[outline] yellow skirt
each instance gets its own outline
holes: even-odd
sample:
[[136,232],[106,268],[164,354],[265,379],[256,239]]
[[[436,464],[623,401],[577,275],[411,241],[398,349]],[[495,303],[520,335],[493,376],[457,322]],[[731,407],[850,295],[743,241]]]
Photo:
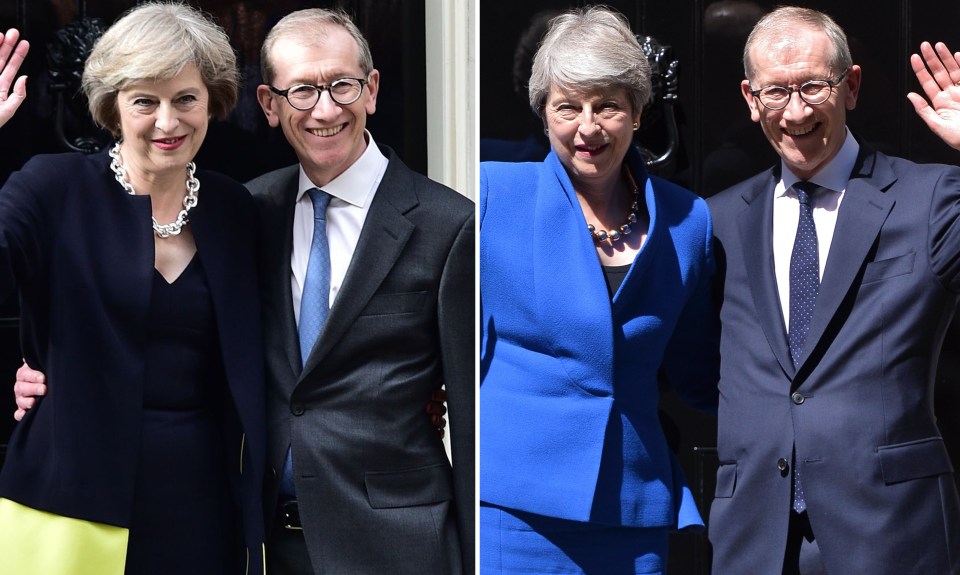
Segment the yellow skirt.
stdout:
[[66,517],[34,509],[0,497],[0,573],[24,575],[123,575],[128,539],[128,530],[124,528]]

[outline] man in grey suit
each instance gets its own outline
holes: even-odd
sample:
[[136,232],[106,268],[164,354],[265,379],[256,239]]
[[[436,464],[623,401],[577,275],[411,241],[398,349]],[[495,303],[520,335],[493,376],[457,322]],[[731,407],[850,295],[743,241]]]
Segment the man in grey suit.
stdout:
[[828,17],[811,9],[779,8],[758,22],[747,42],[742,93],[752,115],[782,159],[779,165],[710,198],[723,293],[717,487],[709,521],[715,574],[960,574],[960,507],[951,464],[934,418],[932,396],[940,349],[960,294],[960,171],[955,167],[917,164],[880,153],[857,141],[846,127],[846,112],[855,108],[863,72],[852,61],[844,32]]
[[[287,15],[268,34],[261,52],[263,80],[256,93],[271,127],[281,127],[300,164],[266,174],[247,184],[261,208],[262,280],[268,385],[269,456],[278,481],[267,492],[278,508],[267,548],[270,574],[473,573],[474,521],[474,204],[461,195],[408,169],[389,147],[377,146],[365,126],[367,115],[375,113],[379,79],[365,38],[345,13],[312,8]],[[329,249],[329,311],[317,341],[302,350],[302,293],[309,288],[315,205],[308,192],[316,187],[329,196],[324,222]],[[445,384],[451,422],[452,473],[441,440],[423,411],[431,394]]]

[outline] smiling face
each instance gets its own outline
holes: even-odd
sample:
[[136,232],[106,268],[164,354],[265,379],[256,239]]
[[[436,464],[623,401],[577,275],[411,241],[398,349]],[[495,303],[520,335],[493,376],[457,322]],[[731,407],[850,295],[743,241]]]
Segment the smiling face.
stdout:
[[575,186],[586,186],[590,187],[607,185],[619,177],[620,167],[632,140],[635,123],[639,124],[640,112],[634,111],[627,90],[623,88],[583,92],[567,91],[552,85],[545,104],[544,117],[548,129],[551,146],[566,169]]
[[140,175],[159,176],[182,171],[195,156],[206,135],[209,119],[209,98],[208,91],[195,65],[190,65],[172,79],[156,82],[144,82],[132,84],[117,93],[117,106],[123,138],[122,156],[125,167],[133,176]]
[[862,74],[859,66],[852,66],[840,84],[834,88],[829,98],[823,103],[811,106],[802,101],[798,94],[793,93],[787,106],[777,111],[766,109],[749,91],[772,86],[798,86],[810,80],[835,80],[844,71],[831,69],[832,46],[827,35],[818,30],[799,27],[791,38],[781,41],[760,41],[750,48],[750,58],[755,73],[751,81],[744,80],[741,85],[742,94],[750,110],[752,120],[760,123],[768,140],[793,173],[803,179],[808,179],[822,169],[838,152],[844,141],[846,111],[855,108]]
[[373,70],[367,77],[359,65],[359,52],[356,42],[345,29],[331,26],[321,38],[311,38],[312,45],[303,44],[290,37],[279,38],[272,48],[270,58],[275,75],[272,86],[282,90],[298,84],[327,85],[340,78],[366,78],[368,82],[357,101],[345,106],[335,103],[326,89],[313,109],[302,111],[293,108],[284,97],[272,93],[267,85],[259,86],[257,92],[258,99],[272,127],[280,126],[306,172],[315,185],[323,186],[342,173],[360,158],[366,147],[364,132],[367,115],[375,112],[379,78],[379,71]]

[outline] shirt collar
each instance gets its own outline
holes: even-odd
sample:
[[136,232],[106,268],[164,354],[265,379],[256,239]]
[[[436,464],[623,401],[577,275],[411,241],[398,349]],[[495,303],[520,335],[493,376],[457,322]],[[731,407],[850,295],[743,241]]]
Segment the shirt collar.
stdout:
[[[827,163],[810,181],[820,186],[840,193],[845,190],[859,153],[859,144],[850,132],[849,128],[845,128],[845,139],[840,149],[834,158]],[[785,163],[781,159],[782,188],[777,188],[777,196],[782,196],[800,179],[788,169]]]
[[363,207],[367,201],[381,171],[378,166],[388,161],[379,149],[369,131],[365,130],[366,148],[362,155],[357,160],[341,174],[322,187],[311,182],[301,164],[300,169],[297,199],[298,203],[307,191],[313,188],[320,188],[331,196],[342,200],[358,207]]

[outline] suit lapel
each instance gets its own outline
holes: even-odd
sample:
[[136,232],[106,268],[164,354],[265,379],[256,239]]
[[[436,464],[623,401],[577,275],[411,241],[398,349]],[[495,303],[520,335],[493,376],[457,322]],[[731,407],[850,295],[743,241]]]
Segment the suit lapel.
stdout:
[[854,283],[894,204],[893,200],[883,192],[896,181],[896,176],[885,157],[871,150],[862,148],[848,184],[838,214],[835,230],[809,330],[806,341],[806,347],[810,352],[806,353],[801,368],[808,358],[818,356],[815,350]]
[[530,231],[518,230],[517,249],[522,249],[524,238],[529,237],[534,280],[530,288],[534,294],[538,320],[546,332],[542,341],[552,346],[552,354],[561,360],[571,380],[595,393],[609,393],[612,386],[613,370],[613,322],[610,300],[593,241],[586,229],[586,223],[570,180],[555,154],[551,152],[540,170],[536,189],[537,199]]
[[265,302],[272,307],[268,312],[273,315],[273,321],[264,325],[275,325],[288,363],[293,374],[300,374],[302,365],[300,355],[298,331],[294,313],[291,286],[291,265],[293,222],[298,184],[299,170],[298,165],[284,171],[270,186],[262,200],[261,211],[264,225],[261,240],[265,248],[261,250],[261,264],[265,270],[261,275],[270,295]]
[[642,293],[650,289],[642,287],[645,280],[655,279],[649,277],[649,270],[654,259],[652,255],[658,252],[657,246],[663,236],[669,235],[667,231],[661,229],[657,215],[659,206],[657,193],[643,163],[637,155],[628,154],[626,159],[632,172],[642,188],[643,197],[648,212],[649,222],[647,233],[647,239],[638,253],[627,274],[616,293],[611,303],[612,316],[621,314],[631,305],[643,297]]
[[326,323],[303,370],[305,375],[317,366],[331,349],[344,335],[371,299],[399,258],[416,226],[404,215],[417,206],[419,202],[409,170],[391,151],[388,155],[389,164],[373,199],[338,297],[331,309]]
[[770,346],[785,373],[794,374],[794,368],[786,335],[775,272],[772,245],[774,187],[778,178],[772,170],[769,179],[759,181],[754,187],[743,192],[742,197],[747,204],[746,209],[738,216],[738,226],[744,254],[744,263],[759,321]]
[[[248,249],[256,245],[253,238],[245,237],[243,245],[238,245],[237,232],[229,227],[236,224],[236,220],[230,216],[237,213],[232,205],[226,205],[228,195],[210,187],[204,187],[203,201],[198,203],[191,213],[189,224],[194,235],[197,251],[196,256],[202,265],[212,301],[225,372],[232,396],[238,404],[248,400],[244,389],[235,386],[236,382],[243,381],[248,374],[239,372],[246,362],[230,361],[245,350],[236,345],[243,340],[233,337],[237,329],[231,322],[246,317],[248,310],[238,306],[247,299],[232,297],[236,294],[254,296],[257,292],[247,287],[257,285],[255,281],[247,283]],[[253,235],[256,231],[251,229],[240,233]],[[262,401],[261,397],[253,401]]]

